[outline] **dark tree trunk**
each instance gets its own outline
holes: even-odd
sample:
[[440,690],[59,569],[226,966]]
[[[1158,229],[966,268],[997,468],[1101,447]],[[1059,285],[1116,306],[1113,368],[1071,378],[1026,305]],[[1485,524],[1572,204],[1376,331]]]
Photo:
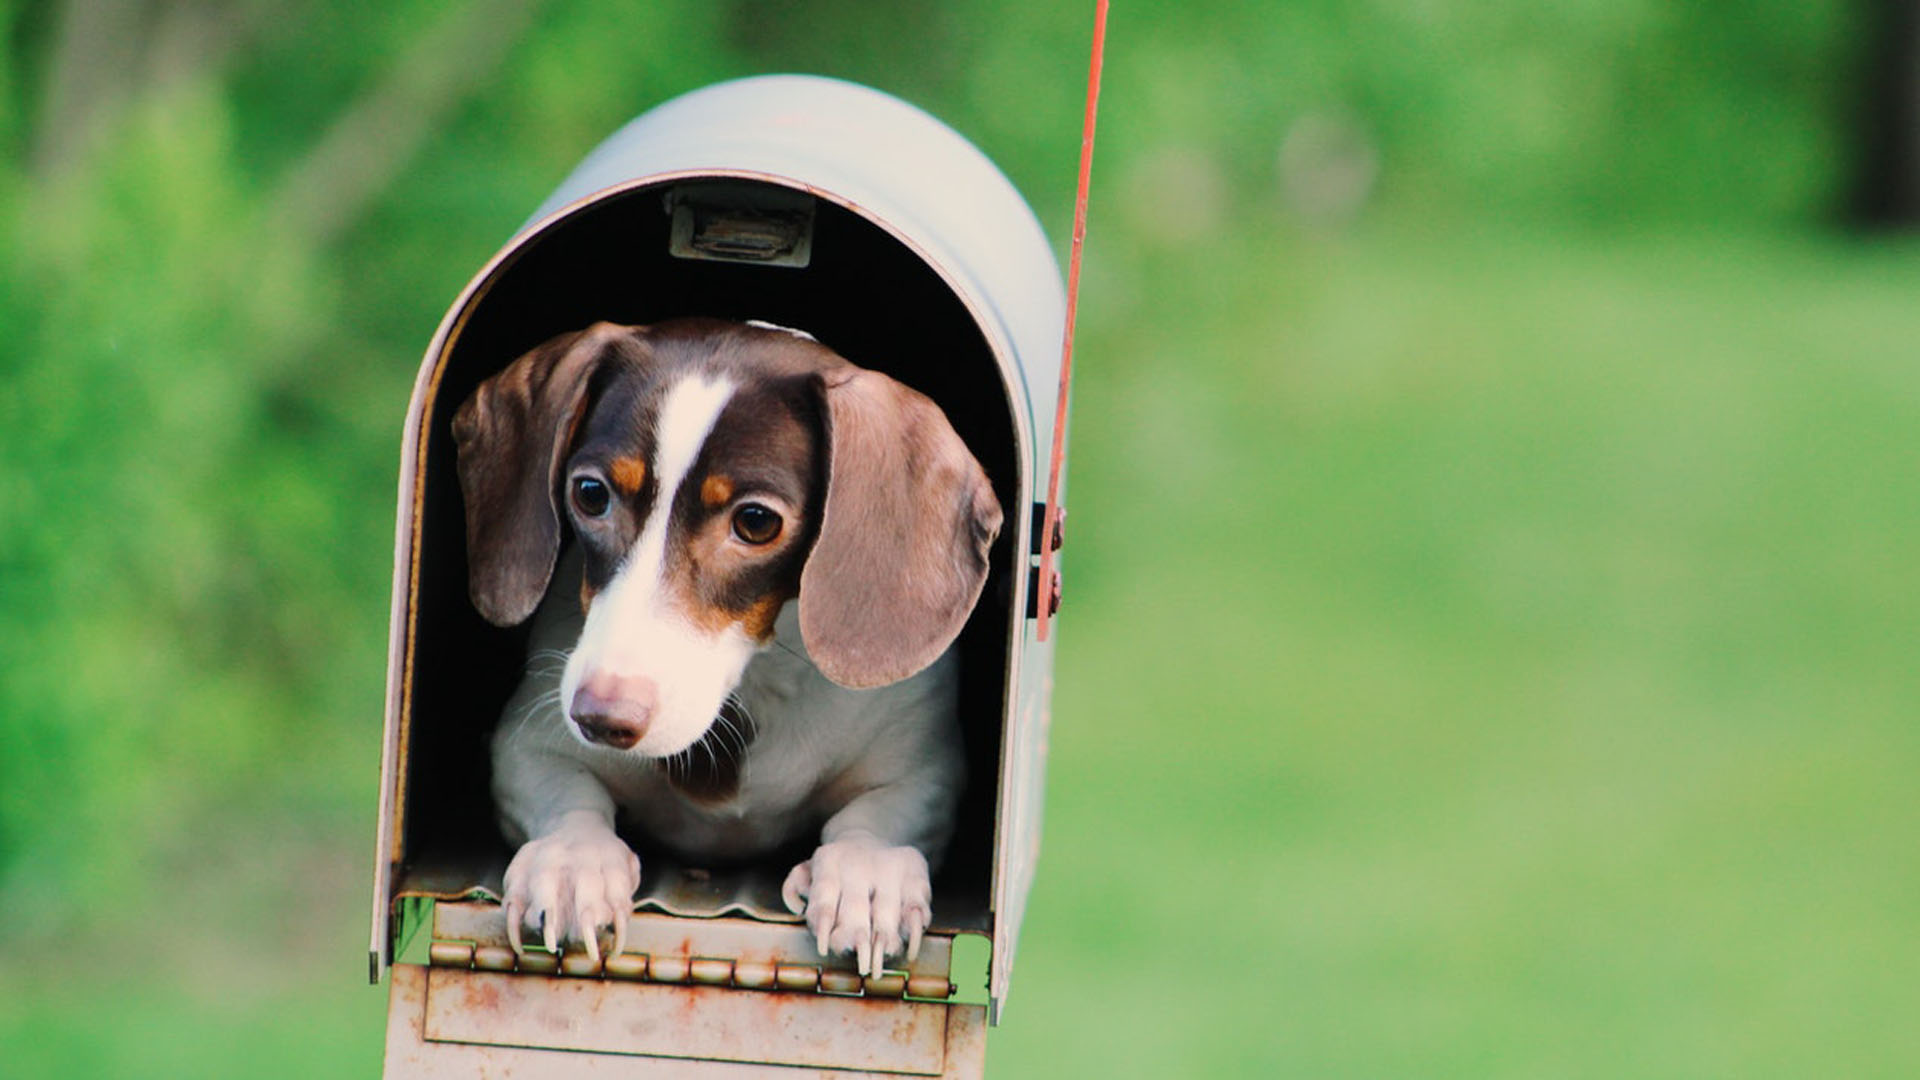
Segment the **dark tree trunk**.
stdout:
[[1909,228],[1920,226],[1920,0],[1866,0],[1870,35],[1867,95],[1861,119],[1861,158],[1853,209],[1856,219],[1870,227]]

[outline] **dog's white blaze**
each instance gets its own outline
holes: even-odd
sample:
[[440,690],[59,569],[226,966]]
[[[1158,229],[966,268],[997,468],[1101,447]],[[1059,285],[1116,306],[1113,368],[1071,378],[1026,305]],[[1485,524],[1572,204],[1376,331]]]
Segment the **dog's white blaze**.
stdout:
[[686,378],[672,385],[663,396],[656,422],[656,447],[652,469],[657,481],[655,499],[648,512],[644,529],[615,576],[613,587],[619,587],[623,579],[638,576],[658,585],[665,560],[665,547],[672,507],[677,494],[733,390],[732,383],[702,378]]
[[817,338],[806,331],[761,320],[747,320],[745,325],[761,329],[786,333],[811,342],[818,342]]
[[668,756],[688,747],[703,735],[757,647],[737,625],[716,634],[702,629],[669,602],[665,579],[670,518],[679,491],[736,386],[727,380],[701,375],[676,381],[663,396],[656,422],[656,449],[650,470],[658,483],[641,533],[606,588],[593,599],[578,644],[568,659],[561,686],[562,702],[567,704],[589,671],[653,679],[660,696],[647,731],[631,752],[646,756]]

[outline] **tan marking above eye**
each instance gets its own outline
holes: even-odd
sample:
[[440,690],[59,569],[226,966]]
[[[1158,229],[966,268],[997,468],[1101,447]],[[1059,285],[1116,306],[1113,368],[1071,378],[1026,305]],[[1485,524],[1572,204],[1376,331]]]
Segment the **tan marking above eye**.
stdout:
[[646,473],[646,463],[638,458],[622,457],[614,460],[610,465],[609,474],[613,483],[624,495],[631,496],[638,492],[644,481]]
[[712,474],[707,477],[701,486],[701,497],[704,504],[714,508],[723,506],[732,499],[734,490],[732,481],[729,477],[719,474]]

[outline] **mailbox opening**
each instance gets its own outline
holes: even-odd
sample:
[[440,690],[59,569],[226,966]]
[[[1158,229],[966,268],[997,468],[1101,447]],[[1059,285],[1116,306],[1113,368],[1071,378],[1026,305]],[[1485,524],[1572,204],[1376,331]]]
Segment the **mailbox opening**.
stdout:
[[[405,663],[394,849],[394,896],[496,896],[510,850],[498,834],[490,789],[488,738],[525,665],[527,627],[502,630],[484,622],[469,600],[463,509],[448,426],[454,412],[480,382],[547,338],[597,322],[648,323],[681,316],[758,319],[806,331],[855,363],[884,372],[934,399],[987,471],[1007,516],[982,597],[961,637],[962,699],[969,776],[952,843],[934,882],[934,930],[991,933],[996,813],[1003,733],[1009,722],[1010,635],[1018,628],[1016,576],[1028,572],[1021,520],[1030,512],[1008,384],[977,319],[943,277],[907,243],[850,207],[778,179],[680,178],[640,184],[590,200],[517,244],[480,282],[450,325],[421,432],[411,628]],[[763,918],[787,918],[777,892],[791,861],[720,870],[693,887],[639,835],[627,835],[644,861],[641,905],[680,914],[743,913]],[[688,251],[689,227],[703,224],[744,250]]]

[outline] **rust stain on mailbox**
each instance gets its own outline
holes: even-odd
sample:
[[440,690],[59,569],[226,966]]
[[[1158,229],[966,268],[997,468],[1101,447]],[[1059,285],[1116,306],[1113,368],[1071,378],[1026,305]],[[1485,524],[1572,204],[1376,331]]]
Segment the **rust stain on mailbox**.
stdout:
[[[676,1006],[675,1025],[656,1026],[643,1017],[633,1019],[619,1035],[623,1049],[609,1052],[552,1048],[514,1028],[538,1016],[538,1006],[503,998],[488,1011],[455,1017],[453,1029],[442,1027],[436,1017],[462,1012],[462,1004],[433,1000],[463,993],[463,979],[508,980],[508,988],[524,984],[535,993],[557,981],[401,965],[392,972],[386,1074],[464,1080],[476,1076],[598,1078],[675,1078],[693,1075],[784,1080],[803,1074],[846,1080],[922,1075],[979,1078],[984,1057],[985,1010],[984,1006],[925,1006],[943,1013],[940,1049],[932,1050],[924,1029],[897,1015],[898,1005],[806,999],[886,1013],[890,1020],[885,1034],[867,1027],[851,1012],[818,1017],[792,1017],[769,1030],[767,1016],[738,1010],[733,998],[768,1000],[769,995],[732,993],[732,997],[702,1002],[697,995],[728,993],[708,988],[654,988],[690,1002],[684,1013]],[[698,1025],[709,1025],[694,1041],[708,1040],[730,1028],[752,1028],[754,1036],[729,1046],[721,1058],[688,1058],[676,1032],[694,1031]],[[590,1025],[564,1021],[543,1028],[570,1046],[595,1037]],[[648,1036],[665,1033],[680,1050],[659,1055],[635,1051]],[[636,1008],[634,1001],[609,998],[616,1015]],[[490,1041],[448,1041],[445,1036],[467,1033]],[[764,1037],[768,1030],[786,1031],[786,1042]],[[596,1009],[595,1023],[604,1023],[604,1007]],[[833,1058],[834,1065],[798,1064]]]
[[[466,901],[451,908],[489,911],[506,855],[492,831],[484,731],[510,692],[524,658],[521,636],[486,625],[467,602],[464,527],[448,427],[453,409],[484,379],[539,342],[598,320],[641,323],[689,314],[759,320],[805,329],[856,363],[882,370],[936,400],[987,471],[1008,517],[981,601],[963,634],[962,712],[970,777],[951,852],[935,883],[933,938],[975,933],[990,941],[988,995],[994,1019],[1005,1000],[1039,838],[1053,653],[1031,620],[1035,516],[1052,444],[1065,302],[1058,265],[1032,212],[1000,171],[966,140],[925,113],[879,92],[835,80],[775,75],[706,87],[643,114],[596,149],[459,295],[427,348],[403,433],[370,968],[376,981],[391,964],[399,901],[410,896]],[[390,1062],[419,1060],[440,1039],[455,1061],[561,1043],[598,1053],[698,1058],[764,1035],[772,1049],[750,1060],[819,1067],[968,1071],[950,1046],[980,1047],[976,1007],[913,999],[949,986],[943,945],[939,965],[865,981],[813,952],[778,896],[785,867],[714,873],[657,859],[641,845],[644,884],[636,906],[679,930],[632,948],[645,959],[599,968],[583,957],[504,957],[492,932],[442,933],[426,982],[395,970],[392,1008],[417,1010],[390,1024]],[[733,928],[744,917],[795,932],[794,940],[766,950]],[[513,1033],[548,1041],[495,1043]]]
[[937,1076],[945,1069],[946,1005],[865,1000],[846,1001],[812,995],[750,994],[712,987],[597,983],[436,969],[429,970],[424,1033],[432,1041],[799,1066],[856,1068]]

